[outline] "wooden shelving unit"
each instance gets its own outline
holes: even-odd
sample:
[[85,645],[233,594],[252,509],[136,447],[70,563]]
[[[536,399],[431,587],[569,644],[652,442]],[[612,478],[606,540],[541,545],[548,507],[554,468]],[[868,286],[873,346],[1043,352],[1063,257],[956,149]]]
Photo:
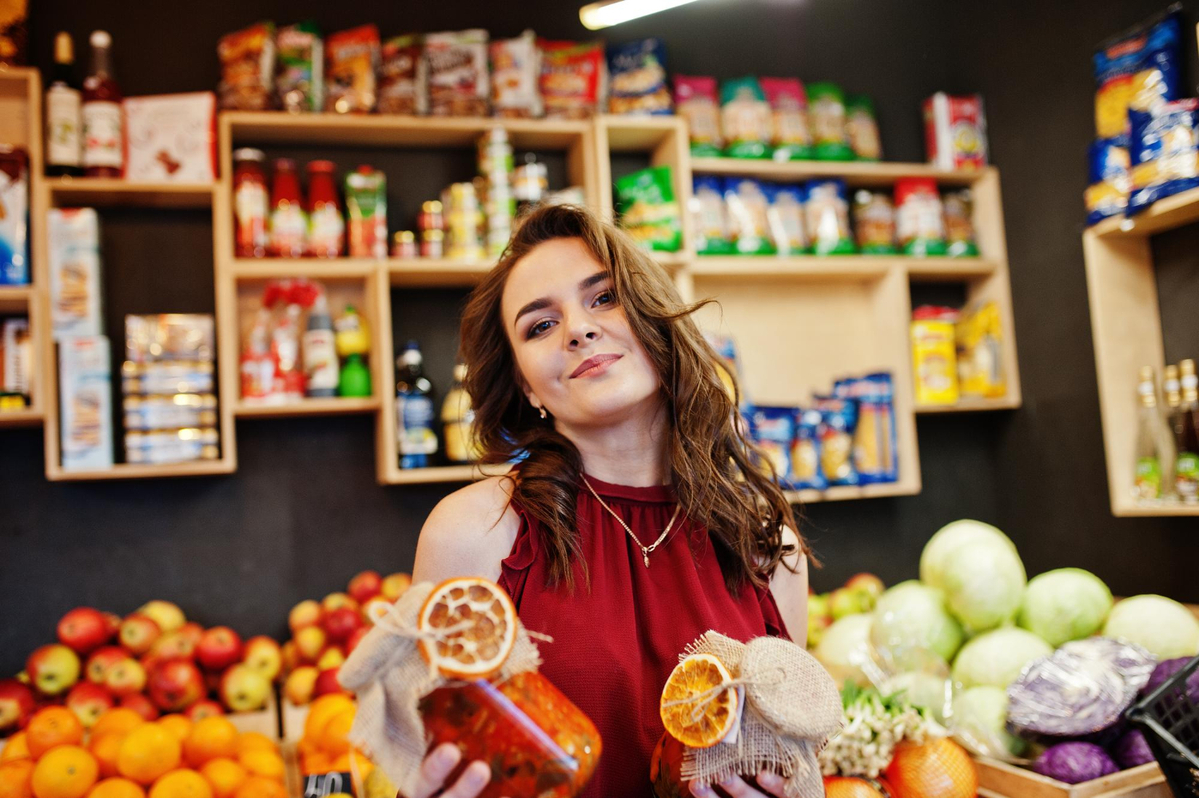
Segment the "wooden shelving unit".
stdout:
[[1090,228],[1082,235],[1109,490],[1109,500],[1113,516],[1199,516],[1199,506],[1176,504],[1140,504],[1132,496],[1137,407],[1136,382],[1139,367],[1152,365],[1160,375],[1165,363],[1161,319],[1150,239],[1152,235],[1199,222],[1199,188],[1162,199],[1132,219],[1112,218]]
[[14,286],[0,285],[0,314],[24,314],[29,312],[29,308],[35,302],[35,290],[32,285],[20,286]]
[[211,205],[214,185],[210,183],[139,183],[116,179],[88,178],[47,178],[45,183],[50,194],[52,207],[128,207],[151,208],[205,208]]
[[891,184],[900,179],[912,177],[931,178],[945,186],[968,186],[976,183],[985,172],[948,171],[921,164],[877,162],[789,161],[756,160],[729,158],[693,158],[690,163],[693,173],[753,177],[770,180],[791,181],[824,178],[843,178],[848,186],[877,186]]
[[234,415],[239,418],[280,418],[300,416],[323,415],[365,414],[377,412],[381,405],[380,399],[376,397],[367,398],[307,398],[301,401],[281,404],[249,404],[241,401],[234,407]]
[[1017,409],[1020,404],[1008,397],[991,399],[981,398],[964,398],[951,405],[928,405],[916,404],[915,411],[918,415],[925,414],[966,413]]

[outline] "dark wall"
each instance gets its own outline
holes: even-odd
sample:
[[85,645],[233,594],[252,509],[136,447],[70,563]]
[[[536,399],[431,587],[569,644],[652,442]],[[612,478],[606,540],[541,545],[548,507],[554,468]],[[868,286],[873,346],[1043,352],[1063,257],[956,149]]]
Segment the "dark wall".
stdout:
[[[1002,172],[1025,408],[1013,413],[921,418],[918,431],[925,491],[918,497],[810,506],[804,526],[827,565],[812,578],[817,589],[830,589],[856,570],[873,570],[890,583],[914,576],[921,546],[937,527],[960,516],[995,521],[1017,541],[1031,573],[1069,564],[1092,568],[1119,593],[1158,591],[1196,602],[1199,591],[1187,565],[1199,554],[1194,522],[1113,519],[1108,506],[1080,242],[1086,144],[1092,133],[1090,55],[1093,43],[1158,9],[1162,0],[995,4],[893,3],[880,0],[708,0],[610,32],[613,41],[655,34],[666,39],[672,71],[728,77],[747,73],[797,75],[806,80],[830,79],[875,98],[888,160],[923,160],[919,102],[935,90],[985,94],[993,159]],[[78,603],[126,612],[150,597],[171,598],[204,623],[226,622],[245,633],[284,633],[286,612],[297,601],[339,589],[360,568],[409,569],[422,520],[449,487],[378,487],[373,478],[373,429],[368,418],[239,422],[239,471],[230,478],[56,485],[44,481],[40,431],[5,431],[0,441],[0,674],[18,670],[25,652],[51,637],[54,621]],[[365,0],[339,10],[324,3],[250,0],[239,7],[210,5],[206,15],[182,14],[170,4],[36,0],[31,25],[35,61],[46,67],[55,30],[68,28],[80,43],[95,26],[114,34],[117,72],[128,94],[212,89],[217,81],[216,37],[261,18],[289,21],[313,17],[328,31],[375,20],[384,33],[479,26],[505,37],[530,26],[547,37],[582,38],[574,2],[429,4]],[[153,243],[151,224],[139,215],[103,218],[112,313],[211,308],[211,250],[195,216],[184,214],[161,220],[180,233],[174,248]],[[1173,290],[1191,291],[1167,304],[1169,357],[1198,354],[1192,245],[1184,235],[1160,242]],[[426,347],[440,388],[448,378],[455,295],[439,295],[433,304],[405,298],[396,333],[436,328]],[[1186,53],[1194,61],[1195,41],[1188,33]]]

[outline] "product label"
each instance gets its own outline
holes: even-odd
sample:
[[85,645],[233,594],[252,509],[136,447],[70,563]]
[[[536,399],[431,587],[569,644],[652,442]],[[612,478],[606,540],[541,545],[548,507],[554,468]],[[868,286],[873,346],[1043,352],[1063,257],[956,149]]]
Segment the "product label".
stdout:
[[309,219],[308,245],[310,253],[318,256],[335,257],[343,251],[345,239],[345,225],[340,211],[333,204],[325,203],[313,209]]
[[306,217],[303,211],[297,204],[283,203],[272,212],[270,218],[270,246],[273,251],[282,257],[296,257],[302,255],[307,225]]
[[304,367],[306,379],[306,388],[309,393],[334,390],[338,387],[338,365],[334,343],[334,334],[332,330],[316,329],[305,331],[302,342]]
[[397,431],[399,447],[401,455],[418,454],[434,454],[437,450],[437,438],[433,428],[434,410],[433,402],[428,396],[418,395],[399,395],[397,399]]
[[1135,476],[1135,496],[1139,499],[1155,499],[1160,498],[1162,490],[1162,474],[1160,462],[1157,457],[1141,457],[1136,461]]
[[1194,501],[1199,498],[1199,454],[1188,452],[1183,452],[1178,455],[1176,463],[1176,488],[1181,498],[1185,501]]
[[234,201],[236,220],[236,239],[240,249],[246,251],[266,246],[266,231],[268,207],[268,195],[264,185],[246,180],[239,184],[235,192]]
[[111,102],[89,102],[84,105],[82,111],[84,139],[84,167],[114,167],[120,169],[123,165],[123,129],[121,108],[119,104]]
[[328,773],[310,774],[305,777],[304,784],[303,798],[324,798],[332,795],[343,794],[354,795],[352,774],[348,772],[330,772]]
[[51,88],[47,93],[47,161],[50,165],[69,166],[81,166],[81,102],[79,92],[66,88]]

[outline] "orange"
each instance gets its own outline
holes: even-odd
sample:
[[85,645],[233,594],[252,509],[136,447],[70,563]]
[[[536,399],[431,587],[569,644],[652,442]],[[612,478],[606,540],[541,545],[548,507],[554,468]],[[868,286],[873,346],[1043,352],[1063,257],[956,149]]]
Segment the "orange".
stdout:
[[310,706],[308,715],[305,721],[303,739],[315,743],[325,724],[333,717],[346,709],[355,707],[354,700],[345,694],[327,694],[316,699]]
[[101,778],[108,778],[118,775],[117,760],[126,735],[114,731],[100,736],[93,735],[89,748],[98,763]]
[[323,752],[333,758],[349,752],[350,746],[348,735],[356,713],[356,709],[350,709],[333,716],[324,726],[316,739],[316,743]]
[[902,744],[896,747],[892,761],[885,772],[886,779],[892,787],[893,798],[922,798],[926,796],[936,796],[940,798],[974,798],[978,788],[978,773],[973,761],[962,747],[947,737],[920,745]]
[[73,711],[62,706],[51,706],[38,711],[30,720],[26,729],[28,749],[33,758],[38,759],[53,747],[60,745],[76,745],[83,740],[83,726]]
[[156,723],[147,723],[130,731],[123,741],[118,755],[117,766],[120,774],[143,785],[149,785],[166,773],[179,766],[181,759],[181,747],[177,739],[168,731]]
[[349,766],[343,772],[347,771],[353,773],[357,778],[365,780],[368,777],[375,766],[366,755],[354,748],[348,756],[349,762]]
[[301,771],[302,775],[307,775],[319,773],[326,773],[332,771],[332,760],[326,755],[320,753],[316,753],[305,757],[301,764]]
[[161,726],[165,728],[173,734],[182,744],[189,735],[192,727],[192,723],[189,719],[182,715],[176,714],[170,714],[162,717],[156,722]]
[[442,632],[443,638],[435,640],[420,639],[419,646],[422,656],[445,676],[460,679],[485,678],[497,672],[511,652],[514,644],[517,624],[515,607],[506,592],[492,581],[475,577],[465,577],[446,580],[434,588],[422,606],[418,618],[418,629],[423,632]]
[[128,707],[119,707],[107,711],[98,719],[92,730],[93,738],[110,732],[117,732],[123,735],[146,722],[142,716]]
[[246,769],[236,761],[226,758],[217,758],[207,762],[200,769],[201,774],[207,779],[213,790],[214,798],[232,798],[240,786],[249,777]]
[[251,776],[240,786],[235,794],[234,798],[288,798],[288,793],[282,782],[259,776]]
[[260,750],[241,751],[237,761],[247,770],[250,775],[257,775],[280,780],[284,778],[285,768],[283,760],[279,754],[270,751]]
[[22,731],[13,735],[9,738],[7,743],[0,752],[0,763],[14,759],[31,758],[31,754],[28,746],[28,740],[26,732]]
[[98,777],[98,766],[94,757],[85,749],[80,746],[66,744],[55,747],[38,760],[32,775],[32,792],[36,798],[82,798],[95,783]]
[[232,722],[223,716],[213,716],[201,720],[195,723],[183,743],[183,751],[188,763],[194,767],[198,767],[208,761],[217,757],[231,758],[235,756],[238,750],[240,733]]
[[826,798],[885,798],[885,793],[881,792],[872,782],[862,778],[852,777],[824,776],[824,782],[825,794]]
[[146,798],[145,792],[140,785],[127,779],[115,777],[101,780],[90,791],[85,798]]
[[237,746],[237,752],[239,753],[250,750],[263,750],[273,752],[277,752],[278,748],[277,743],[270,738],[263,734],[258,732],[246,732],[239,735]]
[[149,798],[213,798],[213,790],[207,780],[197,771],[189,769],[177,769],[169,772],[158,779],[151,788],[148,794]]
[[31,787],[35,764],[32,759],[25,758],[23,759],[12,759],[0,764],[0,798],[31,798],[32,794]]
[[[732,680],[731,675],[719,659],[709,654],[694,654],[687,657],[675,667],[662,691],[660,702],[660,715],[667,732],[679,741],[692,748],[706,748],[716,745],[730,732],[736,722],[738,713],[738,695],[736,689],[729,687],[716,693],[706,706],[701,702],[708,699],[705,694]],[[685,701],[686,703],[670,705],[675,701]]]

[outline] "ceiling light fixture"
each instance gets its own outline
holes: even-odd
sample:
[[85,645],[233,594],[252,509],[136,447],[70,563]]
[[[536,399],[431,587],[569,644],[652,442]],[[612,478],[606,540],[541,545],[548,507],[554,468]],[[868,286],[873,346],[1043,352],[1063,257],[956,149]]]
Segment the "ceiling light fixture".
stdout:
[[695,0],[604,0],[583,6],[579,13],[582,24],[590,30],[598,30],[689,3]]

